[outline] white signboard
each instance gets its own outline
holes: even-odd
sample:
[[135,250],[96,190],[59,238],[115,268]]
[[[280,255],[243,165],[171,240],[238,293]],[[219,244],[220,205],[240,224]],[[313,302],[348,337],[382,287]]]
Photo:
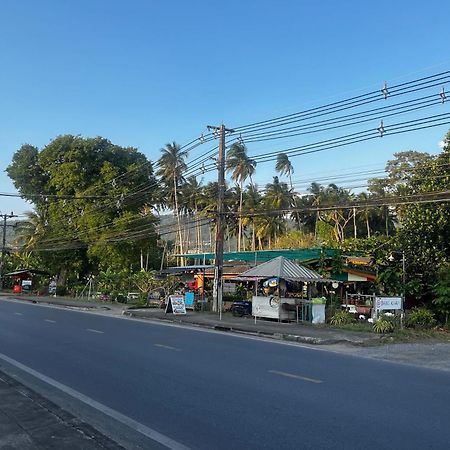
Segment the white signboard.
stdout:
[[400,297],[376,297],[375,300],[375,306],[377,310],[401,310],[402,308],[402,298]]
[[175,315],[186,314],[186,308],[184,298],[182,295],[170,295],[167,304],[165,312],[168,313],[172,313]]
[[291,311],[285,310],[282,306],[283,303],[287,303],[291,305],[295,305],[295,298],[281,298],[277,296],[272,296],[268,297],[262,296],[253,296],[252,301],[252,315],[256,317],[280,319],[281,320],[286,320],[291,318],[295,318],[295,310]]
[[253,296],[252,303],[252,315],[260,317],[279,319],[279,298],[277,297]]

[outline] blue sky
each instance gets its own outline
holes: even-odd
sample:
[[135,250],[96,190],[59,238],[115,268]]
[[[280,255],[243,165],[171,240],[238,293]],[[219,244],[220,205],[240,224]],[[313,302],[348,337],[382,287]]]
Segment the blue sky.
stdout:
[[[203,132],[206,125],[224,123],[231,127],[290,113],[380,88],[385,80],[394,84],[450,69],[448,16],[450,5],[448,1],[372,1],[242,1],[58,0],[3,0],[0,4],[0,166],[3,172],[21,143],[29,143],[42,147],[58,135],[68,133],[90,136],[101,135],[120,145],[137,147],[152,160],[157,159],[160,148],[169,141],[186,142]],[[296,180],[368,166],[381,167],[395,152],[411,148],[436,153],[447,126],[365,143],[357,148],[348,147],[293,159]],[[307,143],[317,139],[309,137],[248,146],[250,154]],[[19,200],[0,198],[0,210],[22,212],[30,207]],[[259,166],[255,180],[262,185],[270,181],[275,172],[271,163]],[[0,192],[14,192],[13,187],[5,173],[0,180]]]

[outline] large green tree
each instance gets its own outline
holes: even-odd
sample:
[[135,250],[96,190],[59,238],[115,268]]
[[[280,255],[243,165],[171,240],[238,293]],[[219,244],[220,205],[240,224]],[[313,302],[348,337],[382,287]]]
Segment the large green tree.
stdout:
[[436,275],[441,267],[445,267],[450,259],[450,210],[449,203],[445,200],[450,189],[450,131],[446,136],[444,148],[441,153],[435,157],[427,157],[414,166],[414,170],[410,172],[405,190],[408,195],[414,195],[414,203],[399,206],[397,210],[400,221],[400,226],[396,238],[398,247],[405,252],[406,260],[406,277],[419,277],[422,281],[423,286],[428,286],[423,293],[426,299],[431,287],[436,280]]
[[144,205],[153,205],[156,182],[151,164],[144,155],[134,148],[118,146],[103,138],[85,138],[80,136],[64,135],[56,138],[41,150],[29,145],[23,145],[14,155],[7,172],[19,192],[34,205],[35,213],[30,215],[27,225],[22,227],[23,244],[27,251],[40,252],[43,267],[58,275],[60,283],[64,284],[69,276],[79,278],[86,274],[108,266],[128,266],[139,260],[140,251],[155,247],[154,218],[151,213],[144,217],[139,213]]

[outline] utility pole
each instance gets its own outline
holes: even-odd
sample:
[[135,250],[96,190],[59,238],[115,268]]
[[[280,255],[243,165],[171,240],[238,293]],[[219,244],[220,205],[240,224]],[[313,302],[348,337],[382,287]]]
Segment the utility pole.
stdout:
[[224,240],[224,205],[225,183],[225,134],[235,132],[231,129],[227,129],[223,124],[219,126],[208,126],[208,129],[219,135],[218,171],[218,199],[216,226],[215,259],[215,267],[213,299],[213,311],[219,311],[219,316],[221,321],[222,315],[223,276],[223,262]]
[[0,214],[0,217],[3,218],[3,224],[2,245],[1,255],[0,270],[0,287],[3,288],[4,284],[3,280],[4,270],[4,264],[6,249],[6,232],[7,226],[11,227],[15,225],[7,225],[7,219],[13,218],[18,216],[13,214],[13,212],[9,213],[11,214]]

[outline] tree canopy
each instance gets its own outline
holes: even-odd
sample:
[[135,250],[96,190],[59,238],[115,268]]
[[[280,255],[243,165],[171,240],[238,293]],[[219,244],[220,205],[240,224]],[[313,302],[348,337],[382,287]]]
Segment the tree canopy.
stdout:
[[[100,268],[137,264],[140,252],[150,252],[153,261],[157,255],[154,229],[155,217],[151,214],[141,214],[142,208],[153,205],[156,181],[151,164],[144,155],[134,148],[115,145],[105,138],[85,138],[80,136],[64,135],[56,138],[41,150],[28,144],[22,146],[14,155],[11,163],[6,170],[20,194],[34,205],[35,212],[29,216],[28,225],[22,225],[22,238],[28,249],[39,254],[42,265],[54,273],[58,273],[62,284],[70,273],[78,277]],[[129,232],[132,223],[134,233]]]

